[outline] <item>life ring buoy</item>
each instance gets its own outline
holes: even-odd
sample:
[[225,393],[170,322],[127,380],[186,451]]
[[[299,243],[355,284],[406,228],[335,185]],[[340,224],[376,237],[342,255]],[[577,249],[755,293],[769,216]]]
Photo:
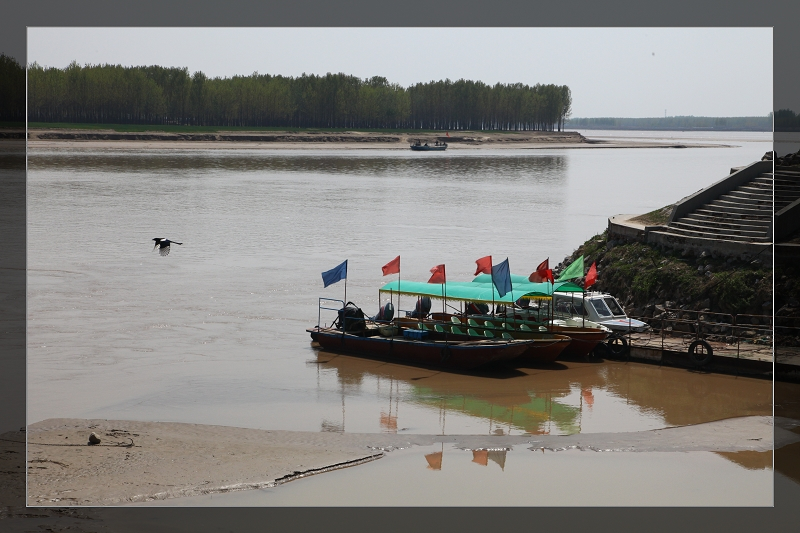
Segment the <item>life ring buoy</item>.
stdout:
[[687,352],[690,360],[694,366],[701,368],[709,364],[713,357],[713,349],[709,343],[703,340],[696,340],[690,344]]

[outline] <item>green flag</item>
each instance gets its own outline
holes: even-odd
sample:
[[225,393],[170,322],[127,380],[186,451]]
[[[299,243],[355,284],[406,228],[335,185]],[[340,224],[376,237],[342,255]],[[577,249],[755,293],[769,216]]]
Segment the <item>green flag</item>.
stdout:
[[572,263],[564,270],[556,281],[563,281],[576,278],[583,277],[584,275],[584,256],[582,255]]

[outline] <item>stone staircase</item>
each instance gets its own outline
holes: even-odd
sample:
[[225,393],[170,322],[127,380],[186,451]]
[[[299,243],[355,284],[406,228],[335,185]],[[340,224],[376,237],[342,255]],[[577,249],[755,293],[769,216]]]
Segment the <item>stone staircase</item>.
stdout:
[[772,193],[774,178],[772,173],[764,173],[746,183],[735,188],[674,221],[669,222],[663,232],[680,236],[746,243],[769,243],[772,239],[772,230],[773,202]]
[[774,180],[775,184],[775,232],[776,244],[787,243],[800,244],[800,217],[798,201],[800,197],[800,167],[795,166],[791,168],[784,168],[776,167]]
[[775,194],[775,212],[777,213],[792,203],[800,198],[800,169],[794,170],[776,169],[774,178]]
[[754,257],[763,260],[771,256],[773,247],[782,247],[800,256],[800,165],[773,165],[772,160],[762,160],[731,171],[730,175],[674,204],[669,222],[665,225],[651,226],[635,222],[635,218],[609,218],[609,234],[628,240],[637,240],[660,246],[698,253],[708,251],[724,256]]

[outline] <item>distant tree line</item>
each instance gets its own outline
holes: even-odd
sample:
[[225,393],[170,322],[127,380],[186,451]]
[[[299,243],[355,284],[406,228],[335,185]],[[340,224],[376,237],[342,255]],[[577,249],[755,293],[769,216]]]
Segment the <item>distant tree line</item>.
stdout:
[[[639,130],[700,130],[729,131],[772,131],[772,113],[761,117],[706,117],[684,116],[643,118],[575,118],[567,121],[566,126],[575,129]],[[776,127],[777,123],[777,111],[776,113]]]
[[64,69],[45,68],[35,63],[28,68],[28,120],[39,122],[52,122],[267,127],[457,130],[561,130],[571,111],[571,94],[568,86],[511,84],[488,85],[480,81],[448,80],[421,83],[405,88],[378,76],[363,80],[347,74],[303,75],[297,78],[256,73],[228,78],[209,78],[202,72],[189,73],[188,68],[167,68],[159,66],[124,67],[120,65],[79,65],[74,62]]
[[24,122],[25,118],[25,72],[23,67],[14,59],[4,54],[0,54],[0,121],[13,122]]
[[790,109],[780,109],[775,112],[774,119],[774,125],[775,131],[800,131],[800,114],[796,114]]

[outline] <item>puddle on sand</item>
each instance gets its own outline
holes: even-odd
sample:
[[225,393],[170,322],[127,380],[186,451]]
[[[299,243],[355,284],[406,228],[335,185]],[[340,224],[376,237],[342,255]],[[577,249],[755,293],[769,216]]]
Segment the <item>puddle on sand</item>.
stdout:
[[446,443],[391,451],[382,459],[363,465],[300,479],[272,488],[144,503],[140,505],[177,506],[517,506],[773,506],[773,474],[771,468],[771,452],[750,452],[744,456],[706,452],[600,452],[575,450],[551,451],[532,450],[527,447],[463,450]]

